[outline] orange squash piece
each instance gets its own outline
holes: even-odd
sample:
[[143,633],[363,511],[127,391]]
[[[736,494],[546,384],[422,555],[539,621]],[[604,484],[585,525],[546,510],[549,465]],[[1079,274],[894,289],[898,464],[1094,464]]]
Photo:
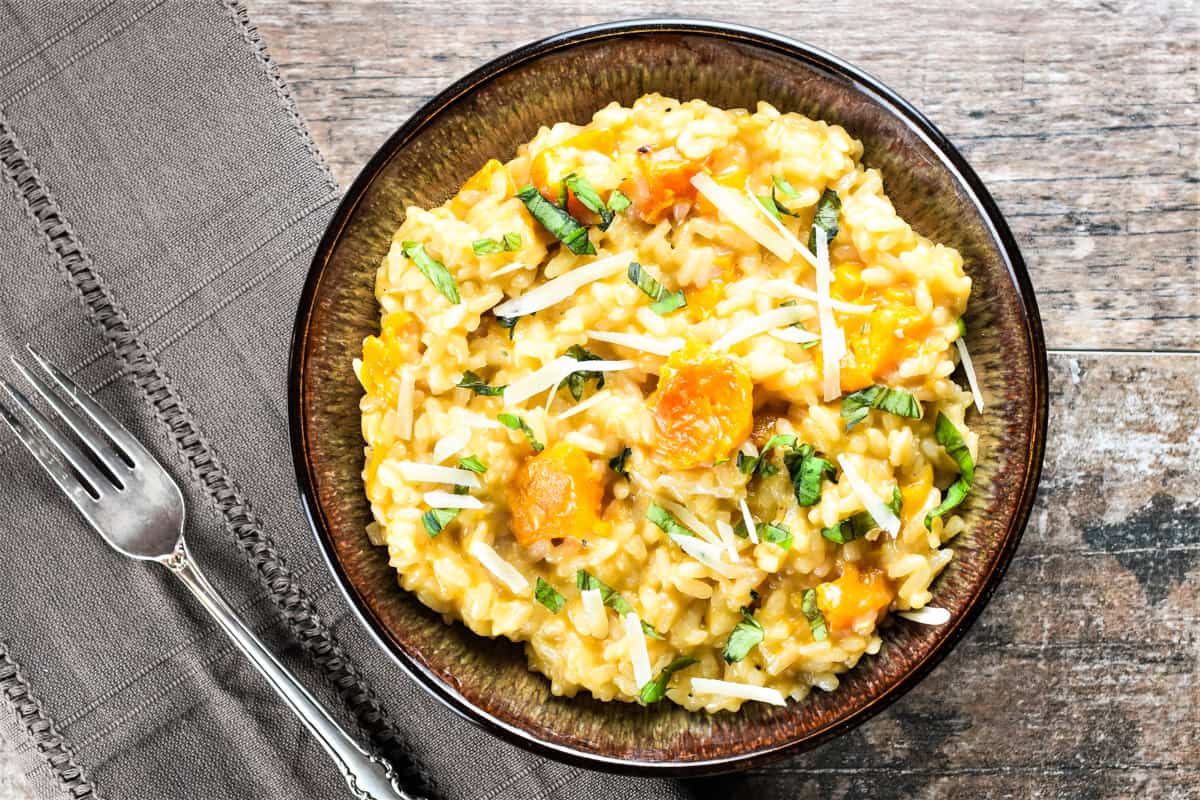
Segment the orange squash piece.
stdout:
[[516,188],[506,167],[496,159],[491,159],[465,183],[450,203],[450,209],[457,217],[464,217],[471,207],[485,197],[493,196],[498,200],[503,200],[515,194]]
[[831,632],[844,632],[850,630],[856,621],[866,616],[874,615],[876,619],[888,608],[894,596],[894,589],[882,570],[872,568],[861,571],[854,563],[843,563],[842,575],[834,581],[820,584],[817,588],[817,603]]
[[870,291],[860,280],[861,265],[851,264],[838,267],[832,293],[837,298],[851,302],[876,305],[875,309],[868,316],[840,315],[840,322],[846,335],[847,354],[841,363],[841,385],[843,392],[852,392],[869,386],[897,369],[904,360],[918,354],[932,327],[930,319],[919,312],[913,303],[911,291],[902,287],[890,287],[882,292]]
[[[616,131],[609,129],[587,129],[555,145],[543,149],[533,158],[530,168],[530,181],[545,198],[557,204],[563,179],[572,172],[579,172],[580,152],[591,151],[612,157],[616,152]],[[598,221],[597,216],[581,204],[572,192],[568,190],[567,212],[585,224],[593,224]]]
[[900,487],[902,499],[901,518],[902,526],[907,526],[919,512],[923,510],[933,486],[933,470],[931,465],[926,463],[911,483],[904,484]]
[[382,319],[380,336],[369,336],[364,339],[361,372],[361,383],[368,394],[385,398],[390,402],[395,400],[395,382],[390,379],[402,365],[415,359],[418,353],[419,322],[407,311],[399,310],[386,314]]
[[600,519],[603,485],[595,478],[590,461],[583,449],[564,441],[560,441],[542,452],[527,459],[516,476],[511,507],[512,532],[522,547],[543,540],[567,538],[581,539],[606,533],[607,524]]
[[633,175],[621,184],[620,189],[632,202],[634,211],[641,220],[650,224],[657,224],[678,202],[694,202],[696,193],[690,179],[704,167],[703,163],[689,160],[672,147],[660,149],[646,147],[639,149]]
[[724,354],[712,352],[693,342],[672,354],[663,367],[657,388],[648,401],[656,427],[655,455],[662,463],[677,469],[693,468],[727,457],[750,433],[753,423],[752,381],[748,372],[738,361]]

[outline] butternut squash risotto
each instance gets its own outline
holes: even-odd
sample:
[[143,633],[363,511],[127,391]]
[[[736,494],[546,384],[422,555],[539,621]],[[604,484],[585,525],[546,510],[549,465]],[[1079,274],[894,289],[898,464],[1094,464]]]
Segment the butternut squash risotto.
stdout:
[[[434,209],[410,208],[376,274],[382,332],[366,339],[355,368],[366,393],[361,403],[372,543],[386,547],[401,584],[427,606],[479,634],[524,642],[530,666],[549,678],[553,693],[651,704],[665,697],[691,710],[736,710],[747,700],[783,705],[838,686],[838,675],[881,647],[877,625],[892,610],[929,625],[944,623],[950,615],[931,605],[930,583],[954,556],[947,544],[965,525],[953,511],[972,487],[977,441],[963,419],[973,400],[982,411],[960,323],[972,287],[957,252],[916,234],[889,203],[880,173],[859,164],[863,146],[843,129],[760,103],[753,113],[647,94],[628,108],[611,103],[583,127],[563,122],[542,130],[508,162],[488,161],[449,201]],[[972,391],[950,379],[961,360]]]

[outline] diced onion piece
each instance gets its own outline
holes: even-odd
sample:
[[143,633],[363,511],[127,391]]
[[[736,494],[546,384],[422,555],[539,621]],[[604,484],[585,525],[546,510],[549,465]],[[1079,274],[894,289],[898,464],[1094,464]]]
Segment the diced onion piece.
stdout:
[[751,684],[731,682],[720,680],[704,678],[691,678],[692,692],[760,702],[781,706],[787,705],[783,696],[778,690]]
[[586,331],[586,335],[591,339],[645,352],[661,356],[666,356],[683,347],[685,343],[683,339],[678,337],[671,337],[663,339],[644,335],[604,331]]
[[519,595],[525,594],[530,589],[528,580],[511,564],[505,560],[489,545],[479,540],[474,540],[468,547],[469,554],[473,557],[514,594]]
[[739,506],[750,541],[755,545],[759,544],[756,528],[753,518],[745,499],[744,497],[739,500]]
[[397,396],[395,429],[397,437],[403,440],[408,440],[411,436],[413,421],[413,406],[415,387],[415,373],[411,370],[405,370],[401,373]]
[[730,555],[730,560],[735,563],[740,562],[740,557],[737,552],[737,538],[731,525],[723,520],[716,520],[716,528]]
[[481,487],[477,474],[468,470],[406,461],[400,461],[395,463],[405,480],[416,482],[438,483],[456,485],[461,485],[476,489]]
[[743,199],[737,192],[721,186],[714,181],[710,175],[700,172],[692,177],[691,183],[697,190],[736,226],[782,261],[788,262],[793,254],[793,246],[771,228],[760,221],[752,207],[747,207]]
[[723,577],[728,578],[733,577],[729,567],[721,562],[720,554],[725,551],[725,545],[721,543],[713,543],[702,540],[696,537],[673,533],[668,535],[683,551]]
[[469,495],[456,494],[451,492],[437,490],[425,493],[423,498],[425,503],[433,508],[479,509],[483,507],[482,502],[476,498]]
[[597,638],[601,638],[607,635],[607,617],[600,589],[588,589],[580,592],[584,616],[587,627],[591,634]]
[[822,355],[823,387],[823,400],[830,403],[841,395],[840,371],[840,360],[842,356],[842,337],[832,313],[830,297],[831,272],[825,231],[815,224],[812,229],[816,240],[817,258],[816,275]]
[[497,278],[520,270],[526,268],[527,265],[521,262],[514,262],[497,270],[490,274],[489,278]]
[[631,361],[580,361],[568,356],[560,356],[539,369],[512,382],[505,391],[503,397],[505,406],[516,405],[542,392],[557,386],[570,374],[578,370],[597,372],[619,371],[632,368],[636,365]]
[[570,408],[556,415],[556,419],[561,420],[567,419],[591,408],[601,402],[609,398],[612,394],[607,390],[601,390],[590,397],[576,404]]
[[876,494],[851,463],[844,455],[838,455],[837,460],[854,493],[863,504],[877,525],[891,535],[895,536],[899,533],[900,522],[898,518],[880,497]]
[[973,394],[974,402],[978,412],[982,414],[984,407],[984,402],[970,356],[965,343],[960,337],[956,342],[962,364],[968,380],[969,385]]
[[926,606],[920,609],[896,612],[899,616],[916,623],[932,626],[936,626],[944,624],[950,620],[951,616],[950,612],[946,609],[938,607]]
[[554,305],[570,297],[585,285],[611,276],[626,270],[634,253],[626,251],[595,260],[583,266],[571,270],[536,287],[525,294],[499,304],[491,310],[496,316],[508,318],[526,316]]
[[626,636],[636,685],[639,689],[651,680],[653,676],[649,659],[645,635],[638,615],[631,611],[625,615],[624,619]]
[[684,525],[703,539],[715,544],[720,544],[720,539],[709,526],[683,505],[663,498],[659,503],[669,511]]
[[802,344],[819,341],[820,337],[816,334],[800,328],[787,327],[781,329],[769,331],[769,335],[787,342]]
[[745,191],[752,204],[760,210],[767,219],[792,246],[796,252],[800,253],[809,263],[815,266],[815,257],[803,243],[784,226],[782,222],[769,212],[749,188],[749,178],[747,178]]
[[436,442],[433,449],[433,461],[440,464],[449,457],[458,453],[469,443],[471,436],[470,429],[465,427],[456,429],[443,437]]
[[741,341],[774,329],[789,326],[795,323],[811,318],[813,314],[811,308],[797,305],[783,307],[757,314],[734,325],[712,344],[713,350],[724,350]]

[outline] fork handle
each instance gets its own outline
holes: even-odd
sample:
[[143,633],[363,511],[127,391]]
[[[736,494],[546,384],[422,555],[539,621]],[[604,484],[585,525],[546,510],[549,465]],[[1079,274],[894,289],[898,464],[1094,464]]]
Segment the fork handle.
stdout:
[[387,761],[364,750],[331,717],[325,709],[270,652],[256,635],[252,633],[200,571],[185,547],[181,546],[171,558],[164,562],[189,589],[292,709],[337,765],[355,798],[359,800],[421,800],[402,791],[393,769]]

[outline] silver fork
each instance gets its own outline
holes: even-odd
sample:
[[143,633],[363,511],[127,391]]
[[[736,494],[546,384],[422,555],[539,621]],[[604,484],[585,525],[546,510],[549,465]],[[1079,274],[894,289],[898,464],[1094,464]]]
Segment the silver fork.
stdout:
[[161,564],[177,575],[298,716],[336,763],[354,796],[362,800],[416,800],[402,790],[389,763],[361,748],[248,628],[201,573],[189,553],[183,534],[185,511],[181,491],[163,467],[138,440],[68,376],[28,347],[36,364],[57,387],[13,357],[12,362],[59,417],[73,431],[83,448],[61,431],[20,392],[7,381],[0,381],[21,413],[34,424],[32,430],[21,417],[0,402],[0,415],[48,474],[107,543],[125,556]]

